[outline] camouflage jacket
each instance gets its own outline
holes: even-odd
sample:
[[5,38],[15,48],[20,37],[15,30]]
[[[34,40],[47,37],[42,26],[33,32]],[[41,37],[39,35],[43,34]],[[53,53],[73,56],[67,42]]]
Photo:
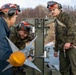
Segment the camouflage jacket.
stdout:
[[[66,42],[71,43],[75,45],[76,45],[76,29],[75,22],[75,18],[67,13],[61,11],[61,12],[55,21],[55,51],[62,50],[64,45]],[[58,20],[64,24],[63,26],[58,23],[57,20]]]
[[32,40],[34,37],[32,34],[28,35],[29,36],[24,39],[21,39],[18,33],[18,31],[17,31],[15,26],[14,26],[10,28],[11,33],[9,39],[10,37],[10,39],[20,50],[24,48],[25,47],[27,42]]

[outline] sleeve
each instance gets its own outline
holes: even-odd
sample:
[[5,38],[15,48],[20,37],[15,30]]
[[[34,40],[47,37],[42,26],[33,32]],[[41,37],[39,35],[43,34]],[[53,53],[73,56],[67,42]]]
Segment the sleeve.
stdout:
[[56,20],[55,21],[55,45],[54,49],[53,47],[54,51],[58,52],[58,33],[57,24],[58,24]]
[[75,26],[74,21],[74,17],[72,17],[69,15],[65,15],[64,25],[65,24],[67,28],[67,29],[66,42],[71,43],[73,43],[74,35],[75,31],[74,33],[74,24]]
[[28,41],[31,41],[35,38],[34,33],[30,33],[32,34],[29,34],[28,39]]
[[10,35],[9,39],[14,43],[16,42],[17,33],[15,27],[14,26],[10,28]]
[[56,40],[55,45],[55,47],[53,47],[53,50],[57,52],[58,52],[58,45]]
[[9,51],[12,51],[9,49],[11,49],[6,38],[5,39],[6,33],[6,32],[4,28],[2,27],[0,27],[0,60],[6,60],[10,54]]

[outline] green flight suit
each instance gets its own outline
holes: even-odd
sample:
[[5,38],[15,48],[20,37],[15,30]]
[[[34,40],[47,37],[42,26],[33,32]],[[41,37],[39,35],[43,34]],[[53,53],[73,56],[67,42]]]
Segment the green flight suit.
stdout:
[[[63,48],[65,43],[68,42],[66,43],[70,43],[76,46],[76,29],[75,22],[75,18],[69,14],[61,11],[61,12],[55,21],[55,49],[53,50],[58,51],[59,49],[59,59],[60,63],[59,61],[60,65],[59,64],[60,68],[60,71],[62,75],[68,75],[73,74],[71,75],[76,75],[76,48],[72,47],[69,49],[64,53],[63,49],[64,50],[64,48]],[[58,25],[60,24],[56,21],[58,20],[64,24],[62,27],[62,25]],[[71,68],[71,74],[70,71],[70,66]]]

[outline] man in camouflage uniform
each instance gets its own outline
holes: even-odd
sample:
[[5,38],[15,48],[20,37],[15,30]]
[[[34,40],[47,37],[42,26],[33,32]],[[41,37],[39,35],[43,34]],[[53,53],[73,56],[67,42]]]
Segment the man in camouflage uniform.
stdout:
[[[9,38],[10,38],[11,41],[21,50],[25,48],[27,42],[33,40],[34,36],[31,32],[31,28],[30,24],[26,21],[21,21],[19,24],[10,28],[11,33]],[[17,67],[19,68],[13,67],[13,70],[15,74],[13,75],[25,75],[25,71],[24,73],[23,71],[26,66],[21,66],[23,67]],[[32,57],[32,56],[29,55],[28,58]],[[31,57],[29,57],[29,56],[30,56]],[[32,61],[32,58],[31,59]]]
[[[47,3],[47,7],[51,13],[53,17],[56,17],[55,22],[55,39],[56,43],[55,41],[54,56],[57,57],[58,57],[58,49],[59,51],[59,60],[60,66],[59,64],[60,71],[62,75],[76,75],[76,32],[75,23],[75,19],[68,14],[69,13],[62,12],[61,8],[62,10],[62,8],[61,4],[58,3],[54,1],[50,1]],[[59,24],[62,22],[64,24]]]

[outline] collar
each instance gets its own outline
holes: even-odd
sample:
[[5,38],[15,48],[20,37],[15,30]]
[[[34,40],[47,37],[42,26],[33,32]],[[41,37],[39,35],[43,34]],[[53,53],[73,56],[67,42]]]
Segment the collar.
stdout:
[[57,17],[57,18],[59,21],[62,17],[62,13],[63,15],[62,9],[60,13]]

